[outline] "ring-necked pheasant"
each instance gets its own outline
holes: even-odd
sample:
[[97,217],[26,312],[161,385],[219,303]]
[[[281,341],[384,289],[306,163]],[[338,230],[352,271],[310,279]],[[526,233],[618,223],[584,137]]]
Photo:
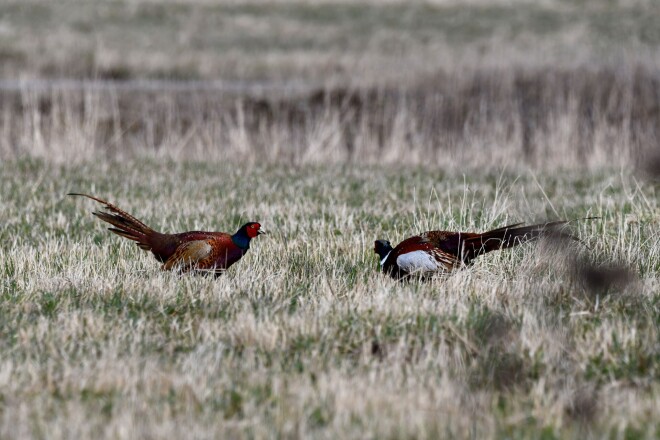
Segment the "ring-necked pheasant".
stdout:
[[244,225],[233,235],[221,232],[192,231],[174,234],[163,234],[152,229],[131,215],[106,201],[87,194],[69,193],[68,195],[86,197],[101,203],[108,212],[97,211],[92,214],[113,226],[109,230],[116,234],[134,241],[141,249],[152,252],[156,259],[163,263],[162,270],[170,270],[175,269],[183,272],[194,271],[206,271],[218,275],[240,259],[249,250],[250,240],[265,232],[257,222],[249,222]]
[[380,258],[380,265],[383,271],[395,278],[400,278],[413,274],[423,275],[441,271],[449,271],[462,266],[471,264],[475,258],[488,252],[515,246],[551,233],[561,233],[558,229],[568,221],[559,221],[522,227],[520,223],[481,233],[438,231],[429,231],[406,239],[393,248],[388,240],[376,240],[374,250]]

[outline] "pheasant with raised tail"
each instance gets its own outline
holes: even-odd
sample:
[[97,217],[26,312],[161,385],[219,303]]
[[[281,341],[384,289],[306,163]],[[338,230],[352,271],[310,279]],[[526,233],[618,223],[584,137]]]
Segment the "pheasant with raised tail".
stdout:
[[205,272],[219,275],[243,257],[249,249],[251,240],[257,236],[266,233],[258,222],[250,222],[245,224],[233,235],[221,232],[193,231],[171,234],[157,232],[136,218],[112,204],[104,200],[87,194],[70,193],[67,195],[87,197],[102,204],[107,212],[100,211],[92,212],[95,216],[113,226],[109,230],[114,233],[135,242],[141,249],[152,252],[156,259],[162,263],[162,270],[179,270],[183,272]]

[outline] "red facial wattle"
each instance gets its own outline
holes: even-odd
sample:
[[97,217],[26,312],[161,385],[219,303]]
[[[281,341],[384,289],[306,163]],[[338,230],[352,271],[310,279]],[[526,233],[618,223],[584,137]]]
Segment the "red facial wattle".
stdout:
[[260,225],[257,223],[253,223],[255,224],[251,224],[247,229],[248,236],[251,238],[255,238],[259,233]]

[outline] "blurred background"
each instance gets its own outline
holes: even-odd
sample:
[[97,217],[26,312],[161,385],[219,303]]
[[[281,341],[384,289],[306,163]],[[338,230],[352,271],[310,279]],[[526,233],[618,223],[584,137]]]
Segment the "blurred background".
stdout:
[[381,163],[461,167],[501,166],[544,168],[623,166],[642,163],[657,146],[660,135],[660,9],[656,1],[470,0],[407,1],[219,1],[197,0],[163,1],[27,1],[0,1],[0,158],[37,157],[58,161],[162,156],[180,159],[299,163]]

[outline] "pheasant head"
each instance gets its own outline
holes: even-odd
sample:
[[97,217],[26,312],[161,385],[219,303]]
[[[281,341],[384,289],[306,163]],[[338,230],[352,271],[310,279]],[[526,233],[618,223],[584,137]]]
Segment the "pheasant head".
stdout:
[[258,236],[259,235],[266,234],[266,230],[262,229],[260,223],[256,222],[248,222],[241,227],[236,233],[232,235],[232,241],[239,247],[243,249],[249,249],[250,240]]
[[379,255],[380,259],[380,264],[383,265],[388,256],[393,249],[391,243],[386,240],[380,239],[375,241],[374,246],[374,252]]

